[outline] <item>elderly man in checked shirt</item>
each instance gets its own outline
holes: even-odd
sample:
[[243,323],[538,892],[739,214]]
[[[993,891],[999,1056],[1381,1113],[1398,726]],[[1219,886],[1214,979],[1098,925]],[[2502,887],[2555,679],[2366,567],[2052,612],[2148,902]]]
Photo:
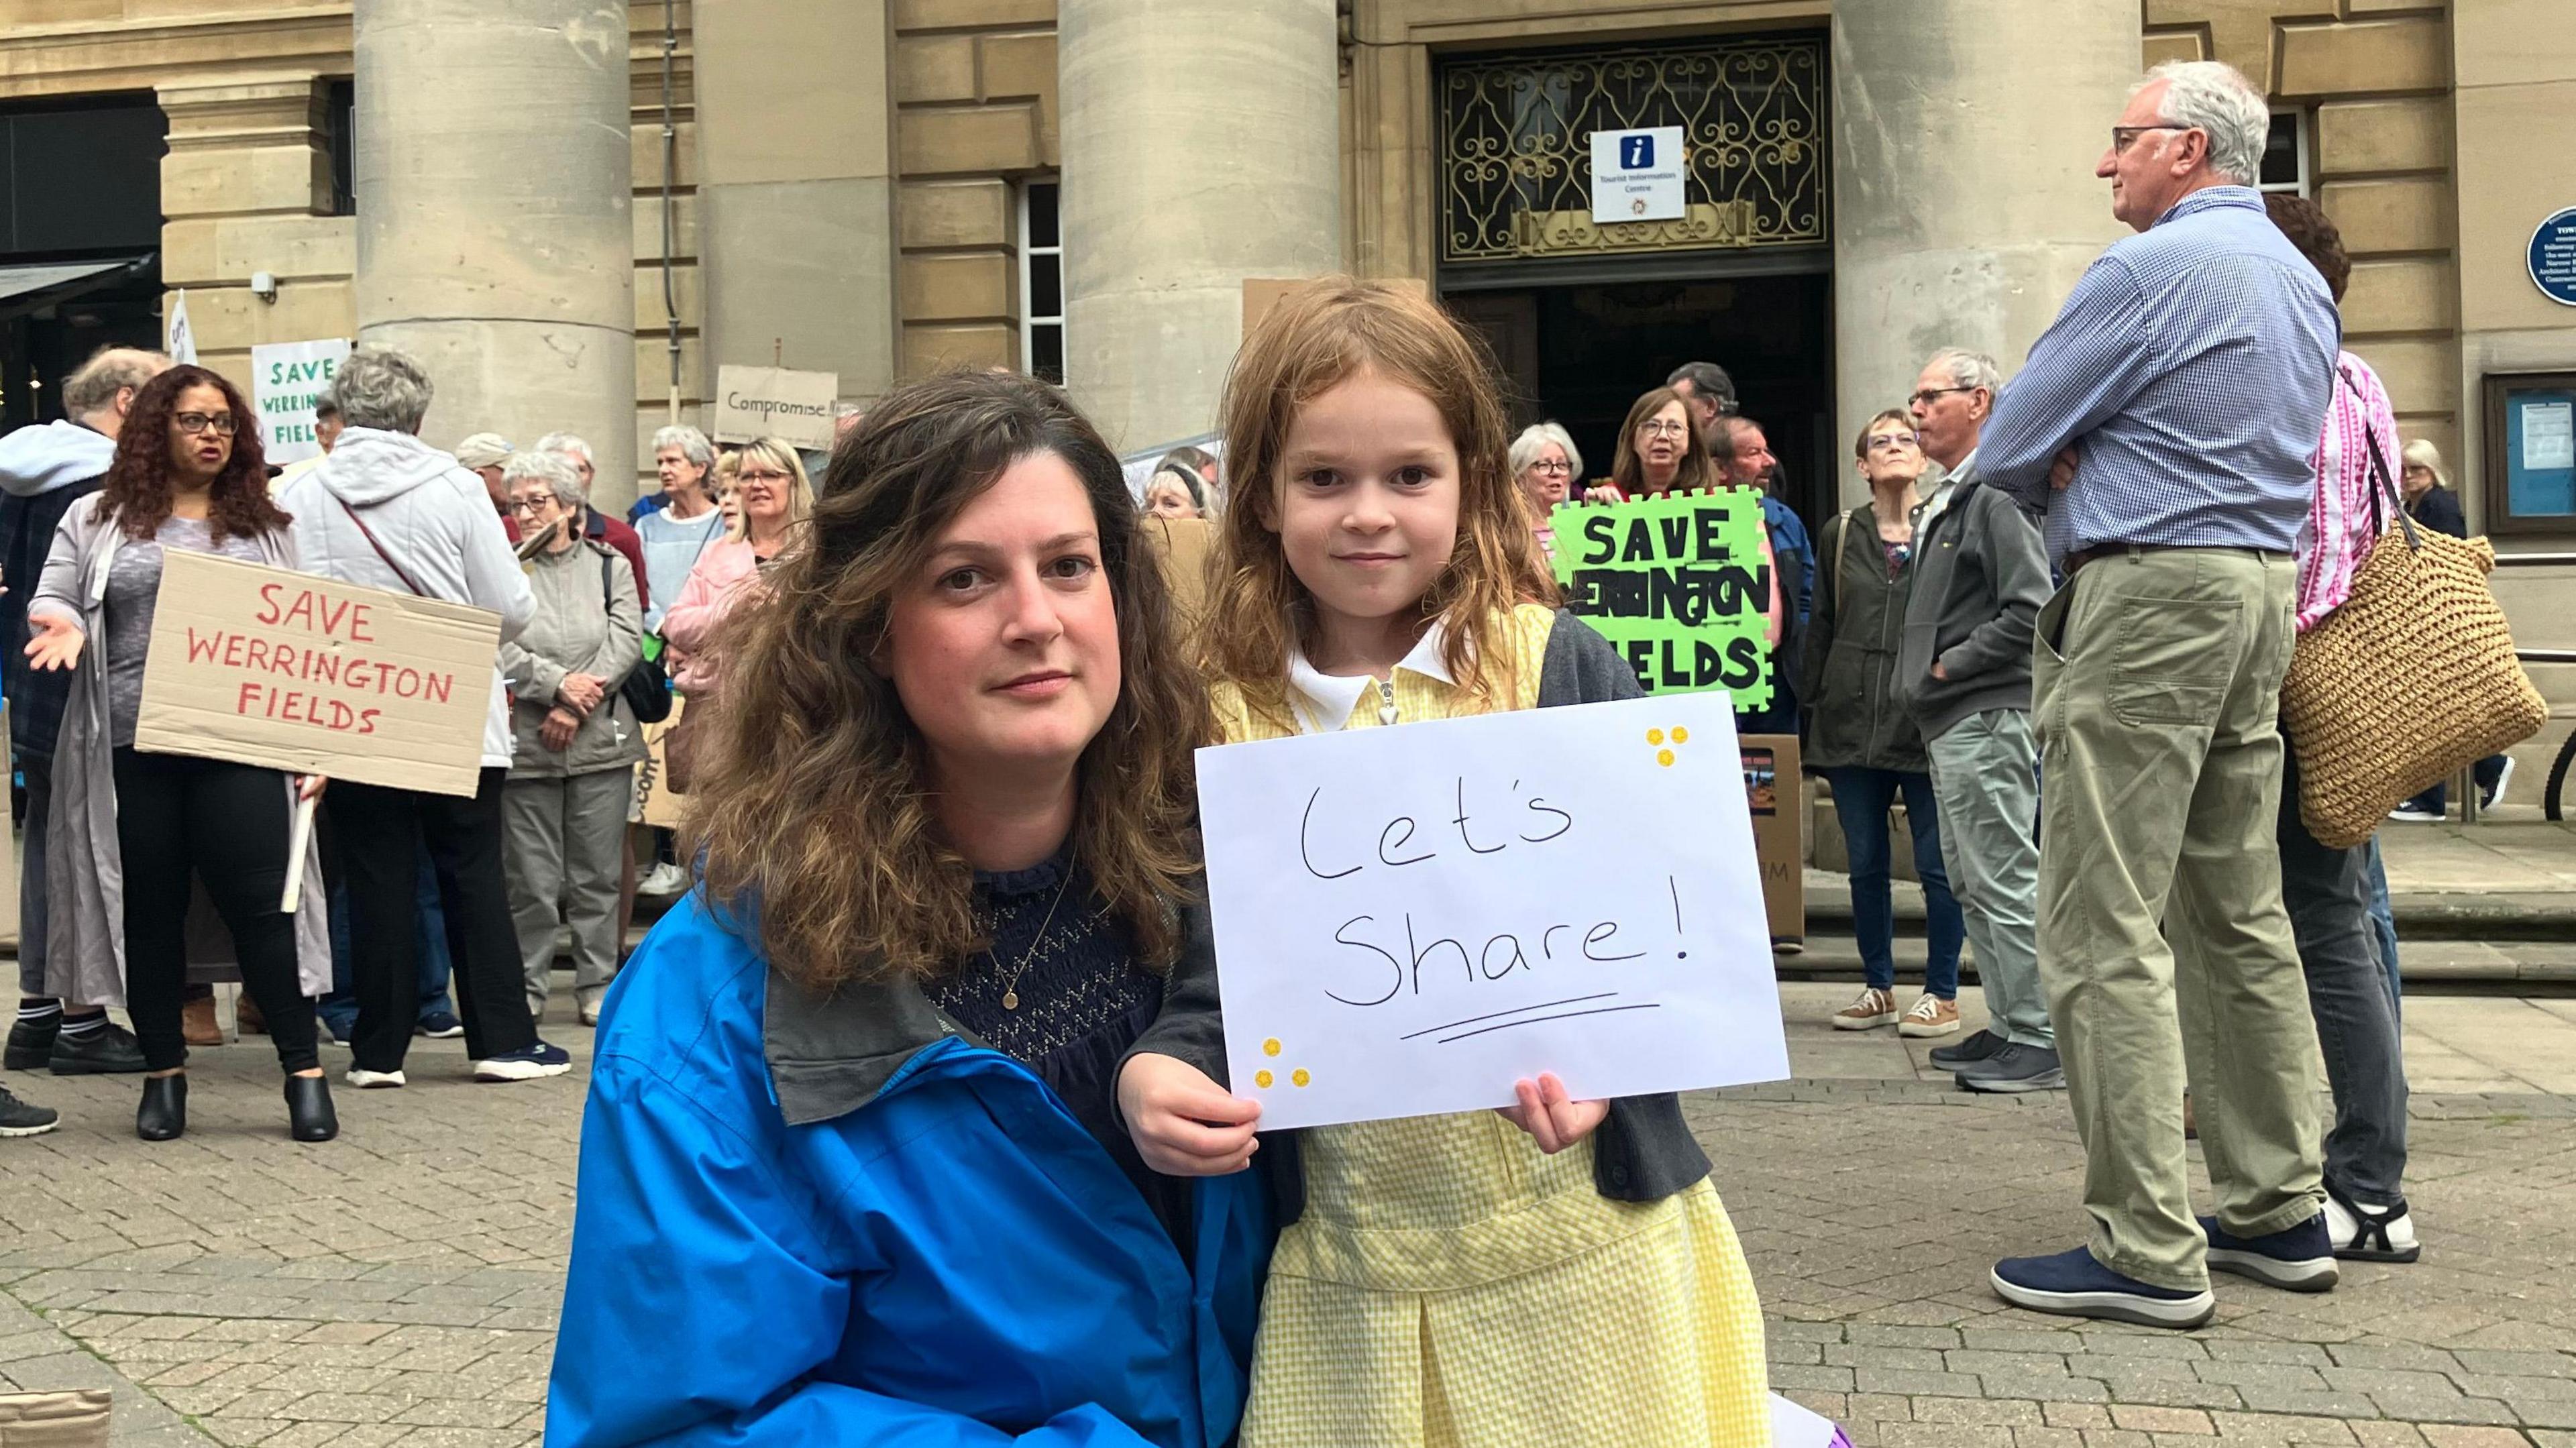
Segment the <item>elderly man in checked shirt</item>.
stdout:
[[[2255,185],[2270,123],[2263,97],[2226,65],[2204,62],[2160,66],[2134,93],[2096,170],[2113,184],[2113,213],[2141,234],[2113,245],[2087,272],[1997,408],[1978,455],[1983,481],[2045,511],[2048,556],[2065,580],[2037,620],[2034,715],[2042,746],[2039,961],[2086,1157],[2087,1246],[1996,1264],[1991,1283],[2006,1300],[2039,1310],[2187,1329],[2212,1316],[2212,1267],[2299,1291],[2331,1288],[2337,1273],[2324,1222],[2312,1022],[2282,891],[2275,830],[2284,764],[2277,697],[2293,646],[2298,544],[2339,348],[2339,317],[2321,276],[2271,223]],[[2182,1113],[2187,1058],[2218,1214],[2197,1223],[2190,1211]]]

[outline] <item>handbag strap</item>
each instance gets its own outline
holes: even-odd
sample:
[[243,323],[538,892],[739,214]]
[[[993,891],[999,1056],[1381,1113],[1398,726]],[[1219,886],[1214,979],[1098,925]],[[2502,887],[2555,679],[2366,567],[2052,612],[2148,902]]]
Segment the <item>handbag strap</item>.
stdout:
[[2422,543],[2413,520],[2404,507],[2402,498],[2384,463],[2378,435],[2361,393],[2346,369],[2338,365],[2338,378],[2352,395],[2356,407],[2360,412],[2365,441],[2366,463],[2372,478],[2372,535],[2376,540],[2385,530],[2383,510],[2397,519],[2411,551],[2421,551]]
[[346,500],[333,493],[332,497],[378,555],[414,595],[425,598],[431,596],[418,585],[392,556],[358,513]]

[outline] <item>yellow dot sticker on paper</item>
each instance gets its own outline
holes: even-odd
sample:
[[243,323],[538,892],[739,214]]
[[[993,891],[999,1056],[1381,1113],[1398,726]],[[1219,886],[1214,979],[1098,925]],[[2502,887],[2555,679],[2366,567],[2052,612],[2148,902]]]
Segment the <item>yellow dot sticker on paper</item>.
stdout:
[[1310,1072],[1303,1068],[1299,1068],[1292,1073],[1291,1079],[1296,1086],[1301,1087],[1307,1086],[1311,1080]]
[[1281,1054],[1282,1044],[1277,1038],[1271,1038],[1264,1041],[1262,1049],[1265,1056],[1276,1057]]
[[1646,740],[1651,745],[1661,745],[1664,741],[1663,730],[1651,728],[1647,731]]
[[1658,751],[1656,758],[1660,766],[1669,767],[1674,764],[1676,756],[1669,748]]
[[1256,1073],[1255,1080],[1258,1087],[1266,1089],[1274,1084],[1273,1074],[1267,1070],[1261,1070]]
[[1687,727],[1677,726],[1671,732],[1671,739],[1676,744],[1683,744],[1688,742],[1689,736]]

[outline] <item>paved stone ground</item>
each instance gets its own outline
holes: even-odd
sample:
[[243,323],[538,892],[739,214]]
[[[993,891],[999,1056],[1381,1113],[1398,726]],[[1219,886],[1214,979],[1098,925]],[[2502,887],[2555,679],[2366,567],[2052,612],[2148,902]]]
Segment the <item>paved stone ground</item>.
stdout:
[[[1859,1444],[2031,1448],[2335,1445],[2357,1448],[2576,1448],[2576,1010],[2564,1001],[2410,999],[2410,1051],[2435,1072],[2416,1099],[2411,1193],[2429,1250],[2412,1268],[2352,1267],[2335,1294],[2305,1298],[2221,1278],[2219,1319],[2190,1335],[2075,1324],[2005,1308],[1982,1284],[1993,1257],[2077,1241],[2079,1163],[2063,1098],[1968,1098],[1920,1075],[1918,1047],[1833,1035],[1822,1019],[1850,988],[1820,984],[1786,990],[1799,1081],[1699,1098],[1691,1104],[1770,1307],[1776,1385],[1850,1425]],[[0,1145],[0,1386],[115,1386],[118,1444],[515,1445],[536,1443],[569,1220],[581,1078],[504,1087],[468,1083],[457,1043],[420,1042],[407,1091],[341,1094],[344,1137],[319,1148],[287,1142],[274,1072],[258,1043],[198,1053],[186,1140],[152,1147],[131,1137],[132,1080],[17,1075],[11,1085],[66,1112],[63,1131]],[[550,1033],[579,1050],[587,1033],[558,1021]]]

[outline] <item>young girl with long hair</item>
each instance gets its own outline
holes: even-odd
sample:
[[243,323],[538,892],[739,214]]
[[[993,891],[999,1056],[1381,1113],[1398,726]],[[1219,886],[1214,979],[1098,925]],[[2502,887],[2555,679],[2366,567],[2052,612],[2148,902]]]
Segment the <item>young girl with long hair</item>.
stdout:
[[[1554,1075],[1541,1075],[1510,1109],[1321,1127],[1262,1140],[1285,1223],[1266,1288],[1244,1448],[1369,1444],[1764,1445],[1770,1441],[1762,1321],[1743,1255],[1674,1096],[1576,1101]],[[1210,561],[1205,643],[1220,727],[1231,742],[1638,696],[1634,673],[1589,626],[1556,609],[1508,469],[1506,425],[1481,352],[1435,304],[1390,286],[1336,278],[1286,299],[1248,338],[1228,384],[1223,429],[1240,490]],[[1248,1157],[1259,1110],[1216,1086],[1224,1051],[1214,991],[1186,978],[1121,1070],[1119,1101],[1147,1163],[1169,1173],[1231,1171]]]

